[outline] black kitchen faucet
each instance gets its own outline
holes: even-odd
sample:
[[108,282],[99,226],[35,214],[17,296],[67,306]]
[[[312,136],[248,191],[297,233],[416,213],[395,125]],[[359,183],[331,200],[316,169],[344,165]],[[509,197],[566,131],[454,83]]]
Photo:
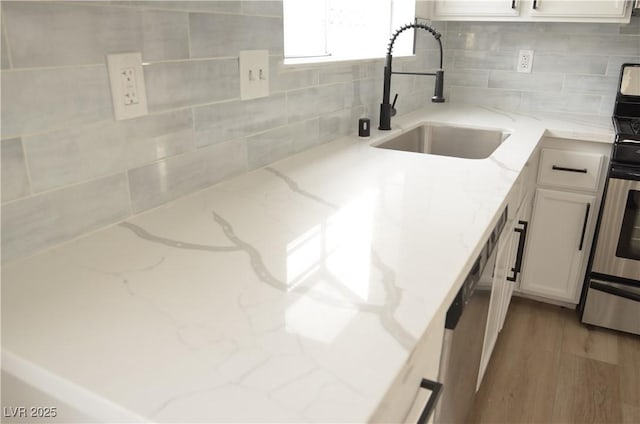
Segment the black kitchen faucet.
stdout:
[[[391,74],[419,75],[436,76],[434,94],[431,100],[436,103],[441,103],[445,101],[443,94],[443,82],[444,78],[443,63],[443,52],[441,38],[441,34],[426,24],[412,23],[403,26],[394,33],[390,40],[387,51],[384,72],[383,99],[380,108],[379,130],[391,130],[391,117],[395,115],[396,111],[394,107],[398,96],[396,93],[393,104],[390,103],[390,94]],[[411,28],[418,29],[423,29],[431,33],[438,42],[440,50],[440,69],[433,73],[401,72],[392,72],[392,51],[395,41],[399,34],[406,30]]]

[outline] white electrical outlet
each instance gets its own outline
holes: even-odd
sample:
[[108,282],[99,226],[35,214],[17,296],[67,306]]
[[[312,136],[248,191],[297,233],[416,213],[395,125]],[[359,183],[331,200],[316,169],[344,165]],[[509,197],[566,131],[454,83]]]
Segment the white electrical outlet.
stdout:
[[517,68],[517,72],[530,73],[532,69],[532,65],[534,53],[533,50],[520,50],[518,55]]
[[119,54],[107,55],[107,62],[111,86],[112,98],[114,109],[115,119],[119,120],[130,119],[148,114],[147,108],[146,92],[142,67],[141,53],[125,53]]
[[139,103],[137,84],[137,79],[133,68],[126,68],[121,71],[120,75],[121,77],[124,102],[125,105],[131,105]]
[[251,50],[247,51],[240,51],[239,56],[240,88],[240,96],[242,100],[264,97],[269,96],[269,63],[268,50]]

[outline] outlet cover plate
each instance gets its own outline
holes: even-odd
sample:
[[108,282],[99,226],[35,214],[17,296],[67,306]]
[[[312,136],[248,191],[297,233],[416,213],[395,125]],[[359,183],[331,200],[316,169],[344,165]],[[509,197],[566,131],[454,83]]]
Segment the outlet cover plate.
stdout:
[[239,63],[241,100],[245,100],[269,96],[269,61],[268,50],[247,50],[239,52]]
[[526,73],[530,73],[532,69],[532,65],[534,53],[533,50],[520,50],[518,55],[517,68],[517,72]]
[[131,53],[112,54],[107,55],[107,63],[110,81],[115,120],[122,120],[134,118],[148,114],[146,92],[142,66],[141,53],[137,52]]

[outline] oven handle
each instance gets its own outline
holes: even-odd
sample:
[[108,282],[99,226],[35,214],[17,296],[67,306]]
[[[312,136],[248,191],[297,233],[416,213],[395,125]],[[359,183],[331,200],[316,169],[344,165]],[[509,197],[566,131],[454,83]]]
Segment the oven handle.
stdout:
[[613,295],[638,302],[640,302],[640,294],[629,291],[623,289],[592,281],[590,284],[590,288],[607,293]]
[[631,167],[627,167],[618,165],[615,165],[610,167],[609,177],[612,178],[627,180],[631,180],[640,181],[640,169]]

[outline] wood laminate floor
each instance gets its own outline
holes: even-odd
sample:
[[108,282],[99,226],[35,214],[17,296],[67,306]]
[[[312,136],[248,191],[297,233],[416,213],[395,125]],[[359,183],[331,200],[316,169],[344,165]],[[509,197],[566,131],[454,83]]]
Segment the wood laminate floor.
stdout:
[[503,329],[499,337],[490,363],[470,415],[470,423],[626,423],[640,424],[640,336],[636,336],[593,327],[589,328],[580,323],[574,310],[514,297]]

